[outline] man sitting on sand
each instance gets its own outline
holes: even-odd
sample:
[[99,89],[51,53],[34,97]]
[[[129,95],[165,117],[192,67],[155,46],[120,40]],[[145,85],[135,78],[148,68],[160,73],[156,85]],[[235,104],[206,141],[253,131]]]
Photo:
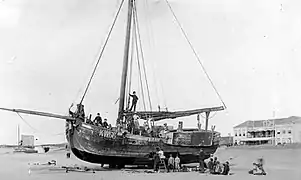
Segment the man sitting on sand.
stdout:
[[222,175],[228,175],[230,170],[229,163],[227,160],[226,163],[223,164],[224,168],[223,166],[223,170]]
[[257,161],[257,163],[253,163],[253,169],[249,171],[249,174],[258,175],[266,175],[266,173],[263,167],[263,158],[259,158]]
[[223,170],[221,165],[219,161],[216,161],[216,165],[214,167],[213,172],[210,173],[212,174],[216,174],[217,175],[221,174]]
[[209,170],[210,173],[214,172],[214,165],[213,158],[210,158],[210,159],[207,166]]

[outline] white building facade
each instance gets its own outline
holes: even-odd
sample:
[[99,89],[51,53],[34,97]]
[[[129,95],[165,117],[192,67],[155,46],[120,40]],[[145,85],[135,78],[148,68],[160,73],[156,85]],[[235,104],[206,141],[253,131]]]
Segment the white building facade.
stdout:
[[297,143],[301,143],[301,117],[292,116],[292,117],[277,119],[264,120],[254,121],[246,121],[243,123],[238,125],[233,128],[234,134],[233,143],[237,145],[241,145],[248,144],[246,145],[265,144],[271,144],[278,145],[276,144]]

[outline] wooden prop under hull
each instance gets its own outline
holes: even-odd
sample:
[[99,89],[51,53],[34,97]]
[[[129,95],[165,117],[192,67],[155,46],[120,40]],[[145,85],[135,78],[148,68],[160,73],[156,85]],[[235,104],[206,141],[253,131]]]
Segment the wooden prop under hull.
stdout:
[[[106,133],[99,131],[99,127],[96,127],[92,125],[87,126],[86,124],[80,123],[76,126],[71,125],[71,122],[66,122],[66,134],[69,144],[74,155],[81,160],[93,163],[104,164],[111,164],[123,166],[126,165],[152,165],[153,161],[152,157],[155,151],[155,148],[158,146],[162,148],[166,157],[169,157],[171,153],[175,157],[178,153],[182,164],[199,162],[199,152],[202,148],[206,155],[205,157],[206,159],[210,157],[210,154],[214,154],[218,147],[218,143],[210,146],[197,146],[177,145],[167,144],[161,141],[156,142],[139,141],[133,142],[133,141],[113,133],[115,131],[108,131],[112,133]],[[106,137],[99,137],[104,136],[104,133]],[[149,138],[147,137],[141,137],[144,138]],[[144,144],[140,143],[144,142]]]

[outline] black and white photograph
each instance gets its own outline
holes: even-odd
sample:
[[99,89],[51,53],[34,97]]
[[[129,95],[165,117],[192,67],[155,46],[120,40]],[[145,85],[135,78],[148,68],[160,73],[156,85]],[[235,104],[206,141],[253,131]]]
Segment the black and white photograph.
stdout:
[[264,179],[271,180],[301,180],[301,1],[295,0],[255,0],[249,1],[225,0],[0,0],[0,180],[7,180],[162,180],[204,179],[213,180],[221,179],[242,180]]

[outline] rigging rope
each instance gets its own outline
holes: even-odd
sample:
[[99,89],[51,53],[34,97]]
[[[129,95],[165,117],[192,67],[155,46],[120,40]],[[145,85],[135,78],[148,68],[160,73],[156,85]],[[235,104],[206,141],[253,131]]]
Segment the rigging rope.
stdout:
[[144,110],[146,110],[146,108],[144,96],[143,86],[142,79],[140,63],[139,56],[138,45],[137,41],[136,28],[135,28],[136,26],[135,18],[133,18],[134,29],[133,27],[134,31],[135,30],[134,33],[135,31],[134,35],[135,43],[137,58],[138,69],[139,73],[139,77],[141,89],[142,97],[143,102]]
[[[35,133],[39,133],[39,131],[28,123],[17,111],[17,114],[26,125],[31,128],[34,132]],[[55,135],[53,136],[65,135],[65,133],[61,133],[53,134],[44,133],[42,134],[53,135],[51,136]]]
[[[151,57],[155,60],[153,61],[151,61],[151,65],[153,73],[155,84],[159,86],[159,88],[156,86],[155,85],[156,94],[158,102],[158,105],[160,105],[160,100],[158,91],[160,91],[161,92],[163,96],[161,98],[163,99],[163,103],[164,107],[167,107],[166,99],[165,98],[165,94],[163,88],[163,86],[159,78],[158,79],[155,72],[156,68],[156,63],[154,62],[158,59],[156,57],[157,53],[152,53],[153,56]],[[149,43],[152,49],[152,52],[154,52],[155,48],[156,41],[154,37],[154,31],[152,27],[153,27],[152,19],[147,17],[148,13],[150,13],[151,12],[149,6],[149,1],[147,0],[145,0],[145,16],[148,28],[147,29],[147,30],[149,33],[150,38]]]
[[[144,13],[146,25],[146,29],[148,37],[149,38],[145,38],[148,40],[148,44],[151,50],[149,51],[154,52],[151,54],[155,54],[154,51],[153,44],[151,43],[150,32],[152,30],[148,30],[152,28],[149,25],[148,13],[147,8],[147,2],[148,1],[144,0],[144,6],[145,10],[143,11],[146,13]],[[156,84],[156,79],[154,75],[154,70],[153,65],[152,68],[152,74],[154,78],[154,80],[153,80],[155,85],[154,88],[155,86],[154,90],[155,88],[156,99],[159,106],[160,103],[160,99],[158,95],[158,92]],[[153,57],[150,58],[154,59]],[[152,65],[152,63],[150,64]]]
[[96,64],[93,71],[91,76],[84,93],[82,98],[80,102],[81,105],[87,92],[93,78],[96,71],[97,67],[104,52],[105,48],[107,44],[111,34],[116,22],[119,15],[121,9],[124,2],[124,0],[122,0],[122,1],[117,12],[113,22],[110,29],[109,33],[106,39],[103,47],[101,51]]
[[136,8],[136,3],[134,0],[133,7],[134,17],[134,21],[136,25],[137,32],[140,46],[140,49],[142,61],[144,73],[146,84],[147,92],[149,101],[150,109],[151,110],[152,110],[152,106],[151,101],[149,87],[147,77],[146,71],[144,58],[144,54],[142,49],[142,45],[140,33],[138,18]]
[[[134,36],[132,36],[131,53],[130,66],[129,64],[130,69],[130,73],[128,74],[130,74],[128,78],[128,91],[127,98],[128,96],[127,101],[127,109],[129,109],[130,103],[130,96],[128,95],[131,91],[131,87],[132,73],[132,67],[134,55]],[[134,34],[134,27],[132,30],[132,35]]]
[[185,32],[180,23],[171,6],[168,1],[169,0],[165,0],[165,1],[174,17],[184,36],[193,52],[202,68],[204,72],[212,86],[222,103],[225,108],[227,108],[221,96],[217,90],[214,84],[206,70],[199,57],[192,45],[193,44],[189,41],[188,37]]

